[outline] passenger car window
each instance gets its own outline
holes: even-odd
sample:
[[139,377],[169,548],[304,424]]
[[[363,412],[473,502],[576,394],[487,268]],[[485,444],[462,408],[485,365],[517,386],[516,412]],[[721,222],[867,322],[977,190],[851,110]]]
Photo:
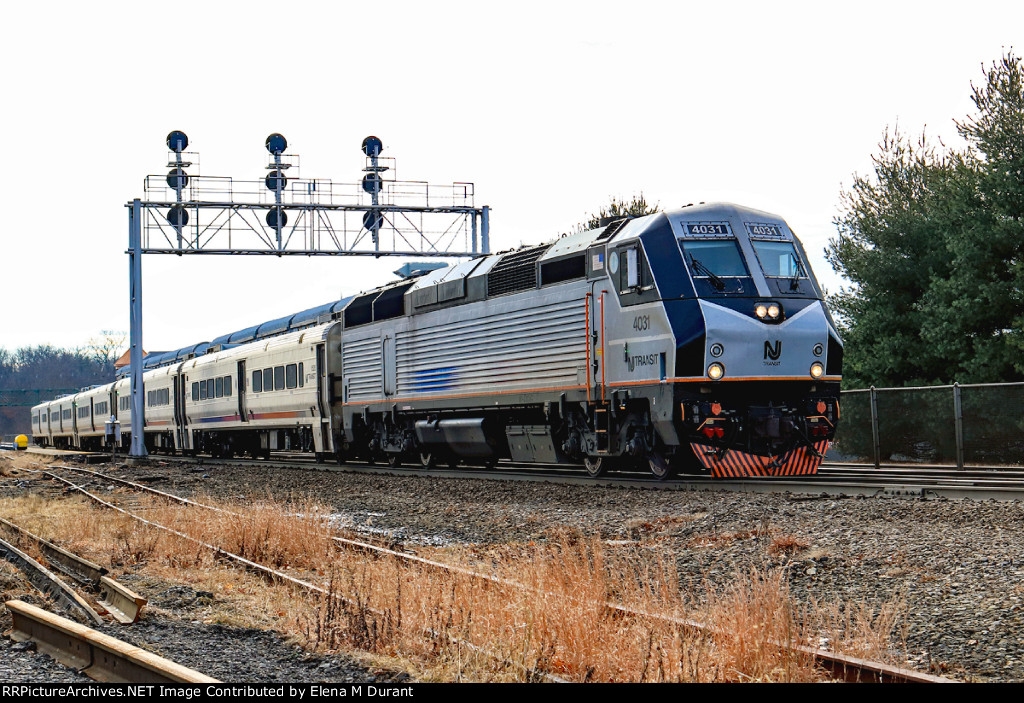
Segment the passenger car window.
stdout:
[[296,364],[290,364],[285,367],[286,375],[286,386],[289,390],[297,387],[297,368]]
[[281,390],[285,388],[285,375],[284,366],[278,366],[273,368],[274,384],[274,390]]
[[229,398],[232,394],[232,376],[224,376],[224,396]]
[[262,377],[262,371],[257,370],[252,372],[252,390],[257,393],[262,392],[263,388]]
[[215,385],[216,397],[219,398],[223,397],[224,395],[223,377],[218,377],[215,381]]
[[265,391],[270,391],[274,390],[273,375],[273,368],[267,368],[263,370],[263,387]]
[[191,390],[192,400],[197,402],[199,399],[199,385],[197,381],[192,384]]

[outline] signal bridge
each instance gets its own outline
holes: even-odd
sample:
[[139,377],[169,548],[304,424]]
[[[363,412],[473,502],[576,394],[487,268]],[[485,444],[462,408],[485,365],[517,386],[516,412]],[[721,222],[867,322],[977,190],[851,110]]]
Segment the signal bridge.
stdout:
[[489,207],[475,207],[474,183],[460,182],[444,185],[397,180],[395,159],[379,156],[384,147],[377,137],[367,137],[362,144],[366,160],[362,182],[345,183],[299,177],[299,156],[285,153],[288,144],[282,134],[269,135],[266,146],[270,154],[266,177],[258,181],[198,175],[199,157],[195,152],[185,152],[189,141],[183,132],[171,132],[166,141],[172,152],[167,175],[149,175],[145,180],[145,199],[127,204],[138,209],[142,253],[170,254],[295,255],[321,255],[457,257],[489,253]]

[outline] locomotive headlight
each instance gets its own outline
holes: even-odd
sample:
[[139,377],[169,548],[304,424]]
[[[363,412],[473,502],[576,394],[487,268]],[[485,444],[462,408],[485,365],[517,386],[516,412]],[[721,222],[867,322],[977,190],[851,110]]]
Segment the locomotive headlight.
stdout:
[[721,363],[715,362],[709,365],[707,372],[708,377],[712,380],[718,380],[722,378],[725,372],[724,367]]
[[767,312],[768,316],[772,319],[778,319],[781,313],[781,309],[779,305],[774,303],[768,305]]
[[821,378],[824,374],[824,369],[823,365],[819,362],[814,362],[810,368],[810,374],[812,378],[817,379]]
[[760,303],[755,306],[755,312],[756,316],[760,319],[765,319],[768,314],[768,306],[762,303]]

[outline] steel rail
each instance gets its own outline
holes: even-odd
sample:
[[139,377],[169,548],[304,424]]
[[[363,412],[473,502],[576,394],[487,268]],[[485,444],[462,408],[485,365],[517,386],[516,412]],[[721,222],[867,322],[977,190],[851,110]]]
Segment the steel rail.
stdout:
[[85,585],[97,587],[101,579],[109,572],[106,568],[53,544],[8,520],[0,518],[0,527],[17,539],[24,538],[33,543],[46,558],[49,563],[57,570]]
[[[380,617],[385,617],[385,612],[355,602],[350,599],[304,580],[293,577],[192,537],[186,534],[134,514],[102,499],[70,481],[44,470],[43,474],[64,484],[82,493],[94,501],[149,526],[175,535],[180,538],[214,552],[215,556],[261,576],[272,582],[284,583],[321,597],[334,599],[350,606],[356,606],[367,610]],[[511,661],[482,647],[448,634],[440,634],[429,628],[422,631],[432,639],[442,638],[450,643],[470,650],[488,657],[502,664],[522,669],[530,679],[540,679],[555,683],[566,683],[566,680],[549,673],[528,667],[520,663]],[[208,507],[197,503],[192,503],[197,506]]]
[[12,616],[13,628],[10,637],[17,641],[31,640],[36,643],[38,650],[100,682],[111,683],[220,683],[215,679],[117,639],[18,600],[10,600],[5,605]]
[[[801,645],[788,645],[773,643],[779,647],[812,657],[819,665],[831,672],[834,677],[853,682],[954,683],[953,680],[913,670]],[[533,588],[517,582],[492,575],[353,539],[333,536],[331,540],[343,547],[390,557],[446,573],[456,574],[475,580],[520,590],[540,592]],[[689,631],[722,636],[727,634],[699,622],[658,613],[643,611],[611,602],[604,602],[601,606],[614,613],[647,618],[670,623]],[[237,514],[126,480],[75,467],[57,467],[85,473],[158,495],[182,504],[209,509],[233,515]]]
[[0,555],[21,570],[36,589],[58,602],[64,609],[77,613],[85,619],[97,624],[103,624],[103,620],[85,599],[84,599],[55,574],[47,569],[40,563],[5,540],[0,539]]
[[107,576],[107,569],[49,542],[10,521],[0,518],[0,527],[20,539],[24,538],[33,543],[46,558],[49,564],[57,570],[97,593],[99,597],[98,601],[114,619],[123,624],[130,624],[136,622],[143,607],[148,601],[125,586]]

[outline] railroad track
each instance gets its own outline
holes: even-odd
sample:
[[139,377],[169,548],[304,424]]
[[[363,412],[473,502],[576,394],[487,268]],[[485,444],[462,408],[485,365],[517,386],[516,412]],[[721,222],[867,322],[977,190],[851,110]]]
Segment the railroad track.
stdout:
[[[851,682],[927,683],[952,682],[952,680],[908,669],[801,645],[789,645],[778,643],[777,647],[790,649],[813,658],[820,667],[831,672],[834,678]],[[503,588],[533,590],[514,581],[411,554],[368,542],[364,538],[336,537],[332,538],[339,547],[394,559],[407,564],[481,581]],[[162,491],[138,483],[79,467],[52,465],[47,468],[67,470],[88,475],[142,492],[151,494],[186,506],[235,514],[217,507],[205,505],[187,498]],[[725,634],[697,622],[666,615],[641,611],[608,601],[602,606],[616,616],[640,617],[664,621],[687,631],[714,637]],[[320,588],[255,564],[258,571],[275,579],[301,585],[304,589],[322,592]],[[247,568],[253,568],[253,563],[233,555],[227,555]],[[113,507],[82,489],[77,489],[101,503]],[[75,484],[56,476],[52,476],[70,485]],[[132,516],[143,522],[154,524],[140,517]]]
[[804,478],[782,477],[723,479],[706,476],[681,476],[665,481],[655,479],[645,472],[618,472],[595,478],[585,475],[582,469],[548,464],[517,464],[501,461],[496,468],[467,466],[439,469],[428,469],[359,463],[325,464],[297,457],[262,460],[152,455],[150,461],[188,463],[205,466],[238,465],[261,466],[385,475],[544,482],[573,485],[628,487],[655,490],[726,491],[761,493],[780,492],[818,496],[902,496],[986,500],[1024,500],[1024,470],[1004,467],[973,467],[962,470],[947,467],[883,465],[879,470],[871,466],[851,464],[823,464],[818,475]]
[[[873,465],[837,462],[822,463],[818,475],[804,478],[778,477],[724,479],[707,476],[678,476],[670,480],[657,480],[645,471],[618,471],[595,478],[586,475],[581,467],[550,464],[532,464],[501,461],[493,468],[464,465],[452,468],[423,469],[416,466],[396,466],[353,462],[344,464],[319,463],[302,453],[277,454],[270,459],[190,457],[175,455],[150,455],[148,461],[187,463],[205,466],[232,465],[248,465],[386,475],[530,481],[578,485],[598,485],[665,490],[768,492],[844,496],[872,496],[877,495],[1015,500],[1024,500],[1024,467],[990,466],[974,466],[963,469],[938,465],[883,465],[877,469]],[[88,461],[90,455],[70,451],[60,458]]]

